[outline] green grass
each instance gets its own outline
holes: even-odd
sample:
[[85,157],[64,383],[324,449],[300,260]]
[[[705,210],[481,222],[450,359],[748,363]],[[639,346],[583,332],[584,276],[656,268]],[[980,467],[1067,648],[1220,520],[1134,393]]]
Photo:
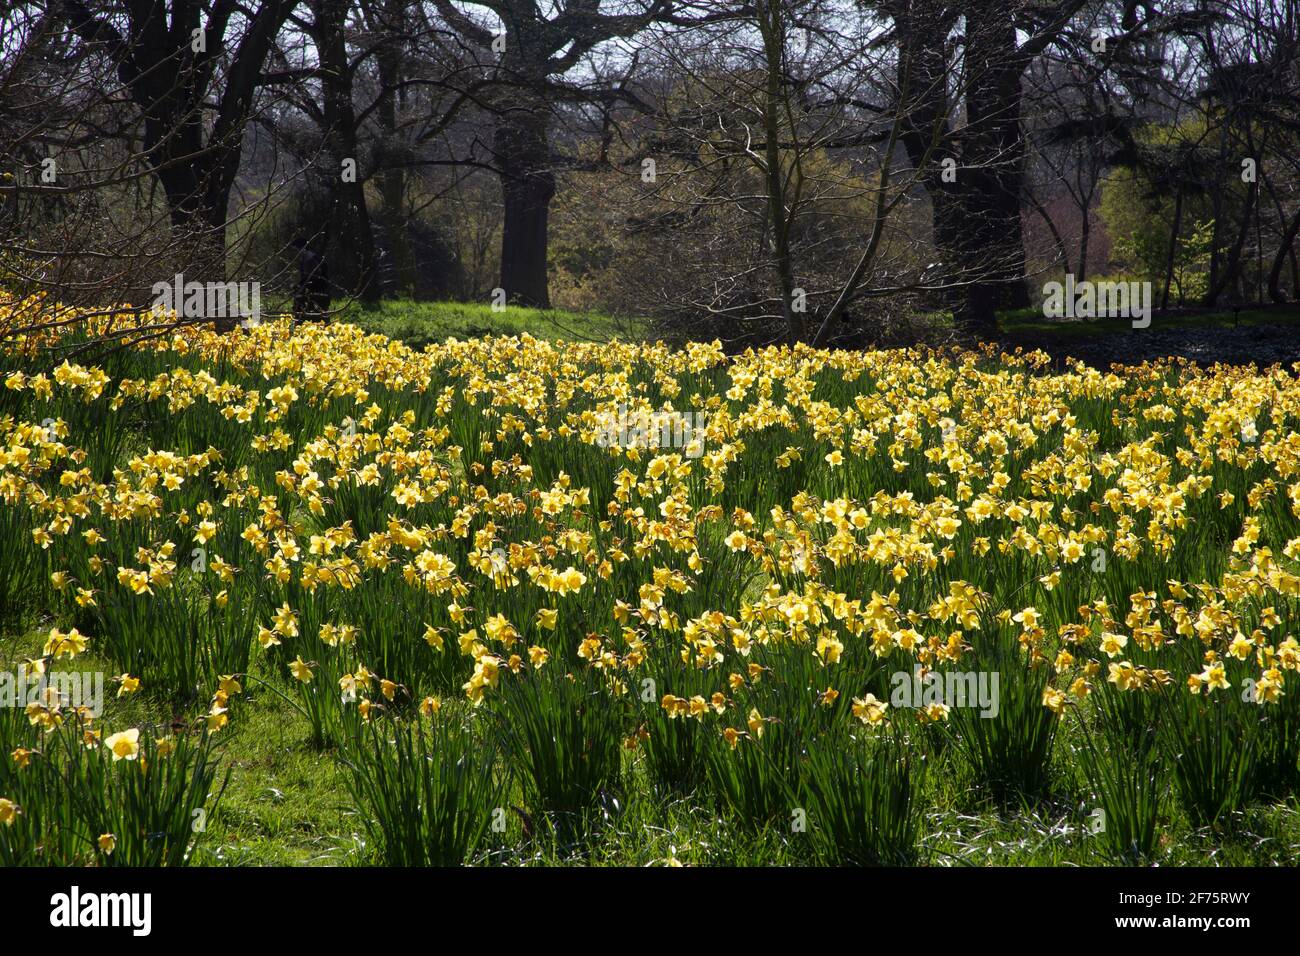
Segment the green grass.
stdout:
[[[1043,317],[1041,308],[1004,312],[999,315],[999,327],[1004,334],[1032,336],[1062,342],[1076,342],[1108,335],[1132,332],[1132,320],[1127,318],[1106,318],[1095,320],[1072,320],[1050,319]],[[1238,312],[1227,310],[1199,313],[1173,313],[1164,316],[1153,312],[1150,329],[1197,329],[1276,324],[1300,324],[1300,303],[1281,306],[1242,309]]]
[[643,336],[647,328],[644,320],[622,319],[597,313],[581,313],[508,306],[498,309],[488,304],[451,302],[423,302],[403,299],[383,301],[372,309],[356,303],[335,305],[338,311],[333,320],[350,322],[370,332],[386,335],[416,349],[452,338],[462,339],[493,335],[518,335],[526,332],[537,339],[550,340],[606,342],[614,339],[629,340]]

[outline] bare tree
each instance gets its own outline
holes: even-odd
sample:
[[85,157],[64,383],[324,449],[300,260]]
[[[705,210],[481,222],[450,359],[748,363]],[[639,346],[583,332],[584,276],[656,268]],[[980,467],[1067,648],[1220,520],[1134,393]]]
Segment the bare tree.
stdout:
[[562,4],[545,4],[537,0],[476,0],[464,4],[469,13],[450,0],[435,0],[439,14],[484,63],[490,63],[495,92],[483,100],[496,119],[490,153],[501,180],[503,207],[501,286],[511,301],[526,305],[548,307],[548,216],[556,187],[555,168],[567,164],[550,142],[559,103],[598,102],[617,96],[619,83],[594,74],[589,55],[607,41],[634,36],[673,8],[671,0],[636,0],[602,4],[601,0],[571,0]]

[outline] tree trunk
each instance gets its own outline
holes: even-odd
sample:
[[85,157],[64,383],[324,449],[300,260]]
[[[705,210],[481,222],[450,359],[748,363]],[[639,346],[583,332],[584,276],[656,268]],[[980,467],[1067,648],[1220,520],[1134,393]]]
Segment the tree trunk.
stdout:
[[[790,345],[802,341],[806,334],[803,311],[796,312],[793,303],[795,284],[793,260],[789,240],[790,227],[795,208],[786,195],[787,177],[782,163],[781,144],[783,131],[780,114],[783,102],[782,77],[786,40],[786,25],[779,4],[759,8],[759,27],[764,46],[766,75],[764,109],[765,154],[764,158],[768,229],[768,253],[774,266],[778,283],[783,320]],[[796,144],[794,150],[796,157],[799,148]]]
[[[196,161],[191,163],[164,166],[156,172],[168,201],[172,243],[171,253],[185,282],[224,282],[226,278],[226,251],[225,247],[228,194],[209,188],[215,177],[210,163]],[[233,330],[237,323],[233,317],[212,316],[217,331],[225,332]],[[178,298],[184,290],[174,290]]]
[[1228,260],[1217,280],[1213,282],[1203,300],[1203,304],[1208,307],[1214,306],[1220,296],[1236,278],[1240,265],[1241,257],[1258,193],[1258,183],[1252,183],[1247,195],[1247,202],[1242,214],[1242,221],[1232,248],[1229,252]]
[[1286,228],[1269,273],[1267,288],[1271,300],[1276,303],[1282,303],[1286,301],[1281,289],[1281,275],[1288,256],[1292,254],[1293,245],[1298,231],[1300,231],[1300,211],[1297,211]]
[[508,302],[538,308],[550,308],[548,277],[548,229],[549,207],[556,190],[555,178],[550,166],[546,119],[538,110],[519,120],[505,120],[496,132],[495,147],[500,168],[504,207],[500,283]]
[[[319,50],[323,85],[326,152],[330,166],[325,172],[336,200],[337,220],[327,226],[338,238],[334,260],[338,265],[335,272],[342,290],[355,294],[365,303],[376,303],[380,297],[374,238],[361,175],[355,114],[352,102],[352,74],[349,68],[344,31],[350,0],[321,0],[314,12],[315,41]],[[345,177],[343,164],[346,160],[352,161]]]
[[[395,148],[398,137],[397,124],[397,87],[400,79],[401,63],[397,50],[392,44],[386,44],[378,54],[375,61],[383,90],[376,115],[383,134],[380,166],[384,167],[378,178],[381,201],[381,218],[390,244],[393,290],[398,296],[412,294],[416,280],[416,266],[409,239],[405,203],[405,171],[396,163],[406,158],[404,150],[400,156]],[[401,22],[400,4],[389,0],[384,11],[392,23]]]
[[389,169],[380,175],[380,191],[382,203],[382,218],[390,243],[392,259],[393,291],[399,296],[412,295],[416,280],[416,267],[407,230],[408,226],[405,211],[405,179],[402,169]]
[[1183,194],[1181,188],[1176,192],[1175,201],[1174,216],[1166,262],[1166,269],[1161,308],[1167,311],[1169,304],[1169,296],[1174,272],[1179,235],[1181,228],[1183,205]]
[[1089,244],[1090,236],[1090,221],[1087,209],[1085,208],[1081,223],[1080,249],[1079,256],[1079,264],[1075,279],[1080,282],[1087,280]]
[[[953,24],[953,15],[935,6],[918,4],[895,13],[895,22],[900,38],[898,81],[900,92],[899,110],[903,117],[901,140],[912,165],[922,173],[924,186],[931,201],[932,244],[943,270],[944,300],[956,310],[961,298],[958,285],[962,256],[959,241],[962,231],[962,215],[957,199],[960,183],[946,180],[943,160],[961,161],[949,125],[948,64],[944,51],[946,37]],[[958,169],[955,174],[959,181],[966,171]]]
[[1025,262],[1021,208],[1025,141],[1021,127],[1021,76],[1024,64],[1018,53],[1015,26],[1010,12],[998,2],[976,3],[967,13],[967,122],[969,150],[963,149],[965,168],[958,179],[963,195],[964,230],[963,297],[956,314],[958,329],[975,338],[995,334],[997,308],[1024,308],[1030,304],[1024,282]]

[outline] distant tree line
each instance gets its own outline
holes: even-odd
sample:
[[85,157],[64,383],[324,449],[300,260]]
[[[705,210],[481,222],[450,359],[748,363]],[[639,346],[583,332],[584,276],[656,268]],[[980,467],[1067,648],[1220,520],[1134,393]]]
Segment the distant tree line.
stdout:
[[[290,302],[304,247],[324,257],[335,299],[452,298],[650,315],[671,331],[742,344],[797,340],[822,345],[878,338],[902,317],[951,314],[959,335],[991,337],[999,311],[1040,307],[1042,283],[1065,272],[1079,280],[1109,274],[1152,282],[1161,308],[1300,300],[1300,0],[746,0],[36,0],[0,9],[0,311],[34,295],[80,308],[147,307],[153,283],[173,277],[261,283],[267,301]],[[10,309],[0,334],[61,320],[55,315]]]

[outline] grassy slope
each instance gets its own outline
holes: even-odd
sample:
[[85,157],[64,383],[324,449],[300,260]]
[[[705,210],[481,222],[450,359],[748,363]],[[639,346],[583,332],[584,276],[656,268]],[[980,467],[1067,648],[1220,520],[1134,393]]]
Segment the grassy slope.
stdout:
[[576,313],[509,306],[497,310],[487,304],[446,302],[416,302],[408,300],[384,301],[372,310],[355,304],[340,307],[335,320],[353,323],[371,332],[387,335],[417,349],[453,337],[461,339],[486,335],[516,335],[525,332],[542,340],[592,341],[627,340],[641,337],[645,330],[644,323],[637,320],[624,320],[595,313]]

